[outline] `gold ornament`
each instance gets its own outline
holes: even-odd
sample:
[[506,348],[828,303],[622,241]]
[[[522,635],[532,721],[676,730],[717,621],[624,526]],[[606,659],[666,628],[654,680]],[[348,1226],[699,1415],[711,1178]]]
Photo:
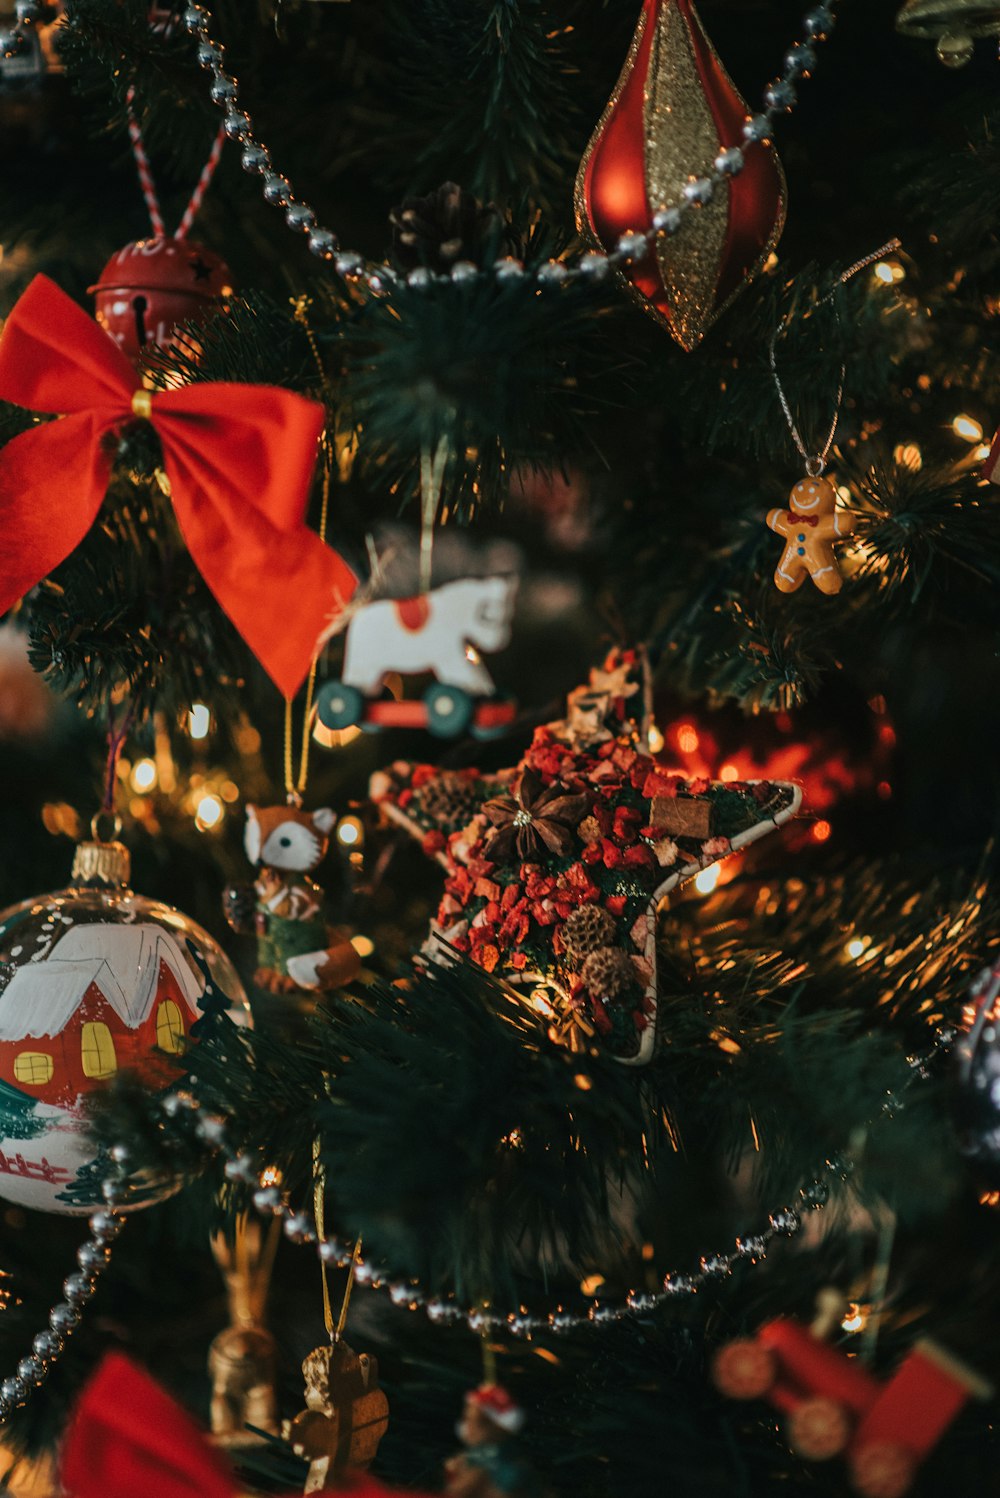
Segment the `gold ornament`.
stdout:
[[388,1401],[378,1385],[377,1360],[369,1355],[355,1353],[345,1341],[340,1340],[313,1350],[302,1363],[306,1409],[283,1426],[283,1435],[298,1455],[310,1463],[304,1493],[328,1491],[346,1470],[365,1470],[375,1458],[380,1440],[388,1427]]
[[263,1438],[247,1428],[278,1434],[275,1387],[276,1349],[274,1338],[263,1322],[279,1228],[277,1221],[266,1232],[258,1222],[239,1217],[231,1242],[222,1234],[214,1235],[212,1249],[226,1286],[230,1323],[211,1343],[207,1360],[212,1383],[210,1414],[212,1439],[225,1447],[257,1445]]
[[938,59],[946,66],[953,68],[964,66],[972,58],[975,38],[1000,37],[1000,4],[985,3],[981,0],[907,0],[897,16],[896,27],[901,34],[935,40]]

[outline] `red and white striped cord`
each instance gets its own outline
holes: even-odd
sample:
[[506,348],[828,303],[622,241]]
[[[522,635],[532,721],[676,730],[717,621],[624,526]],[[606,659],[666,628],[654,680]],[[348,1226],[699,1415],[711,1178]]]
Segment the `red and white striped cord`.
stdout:
[[134,112],[135,86],[130,86],[126,99],[129,135],[142,191],[149,213],[154,236],[158,238],[167,237],[159,205],[156,189],[143,142],[141,128]]
[[201,173],[176,233],[176,238],[181,239],[186,238],[217,168],[226,138],[224,128],[220,126],[207,161]]
[[[142,192],[150,217],[153,233],[156,238],[168,237],[160,208],[157,192],[143,141],[141,127],[134,111],[135,88],[131,86],[126,97],[129,134]],[[225,141],[224,127],[220,126],[208,157],[174,237],[183,240],[188,234],[217,168]]]

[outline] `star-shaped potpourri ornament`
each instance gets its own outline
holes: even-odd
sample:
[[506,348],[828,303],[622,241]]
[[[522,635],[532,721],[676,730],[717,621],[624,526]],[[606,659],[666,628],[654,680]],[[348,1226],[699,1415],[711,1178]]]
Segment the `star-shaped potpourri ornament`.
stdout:
[[391,820],[405,827],[446,870],[444,892],[426,949],[443,958],[449,949],[465,954],[485,970],[501,972],[550,1023],[549,1036],[576,1049],[602,1045],[626,1065],[648,1063],[656,1047],[656,908],[679,883],[787,822],[800,808],[801,788],[789,782],[685,779],[648,754],[643,661],[637,652],[617,650],[571,695],[566,719],[538,728],[519,766],[490,775],[400,761],[373,776],[369,794]]

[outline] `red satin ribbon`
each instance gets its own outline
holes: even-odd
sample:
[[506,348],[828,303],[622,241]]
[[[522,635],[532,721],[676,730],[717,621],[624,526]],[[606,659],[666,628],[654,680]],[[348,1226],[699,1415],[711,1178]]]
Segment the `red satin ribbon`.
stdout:
[[[240,1498],[231,1472],[217,1452],[206,1443],[195,1423],[148,1375],[121,1353],[108,1354],[80,1396],[65,1441],[61,1465],[61,1481],[67,1498]],[[348,1498],[420,1498],[386,1487],[361,1473],[343,1485]]]
[[62,415],[63,419],[23,432],[0,450],[0,614],[49,573],[81,543],[99,513],[113,460],[105,436],[144,411],[159,436],[178,523],[193,560],[216,599],[283,695],[293,696],[307,674],[321,632],[355,590],[356,578],[343,559],[305,525],[304,517],[324,412],[319,404],[277,387],[230,383],[198,383],[167,392],[136,392],[136,373],[112,340],[54,283],[39,274],[16,304],[0,337],[0,398],[31,410]]

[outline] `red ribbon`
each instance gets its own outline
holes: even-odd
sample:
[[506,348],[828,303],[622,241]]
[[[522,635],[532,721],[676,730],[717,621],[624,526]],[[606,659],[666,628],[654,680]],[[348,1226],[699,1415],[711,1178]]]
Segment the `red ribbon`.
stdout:
[[[121,1353],[108,1354],[80,1396],[64,1444],[61,1466],[61,1481],[67,1498],[240,1498],[232,1474],[218,1453],[207,1444],[193,1420],[143,1371]],[[420,1498],[389,1489],[360,1473],[344,1486],[349,1498]]]
[[292,697],[308,672],[321,632],[355,590],[356,578],[344,560],[305,525],[304,516],[324,414],[321,405],[274,386],[206,382],[164,392],[136,391],[136,373],[112,340],[54,283],[39,274],[15,306],[0,339],[0,398],[31,410],[62,415],[62,420],[34,427],[0,450],[0,614],[72,553],[92,527],[106,492],[112,458],[105,436],[136,416],[147,417],[159,436],[178,523],[193,560],[216,599],[281,692]]
[[791,509],[787,513],[787,520],[790,525],[806,525],[812,527],[816,527],[820,518],[815,515],[804,515]]

